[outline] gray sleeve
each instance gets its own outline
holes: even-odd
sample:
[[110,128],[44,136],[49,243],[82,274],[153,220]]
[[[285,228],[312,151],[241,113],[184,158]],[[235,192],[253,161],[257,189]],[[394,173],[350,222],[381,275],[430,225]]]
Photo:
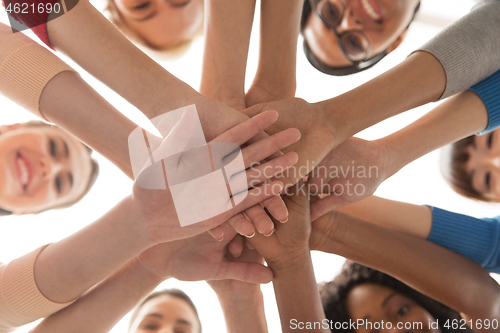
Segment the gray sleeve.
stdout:
[[447,79],[446,89],[440,99],[446,98],[462,91],[481,81],[500,69],[500,0],[489,0],[475,7],[473,11],[447,28],[430,41],[417,50],[431,53],[440,61],[446,73]]

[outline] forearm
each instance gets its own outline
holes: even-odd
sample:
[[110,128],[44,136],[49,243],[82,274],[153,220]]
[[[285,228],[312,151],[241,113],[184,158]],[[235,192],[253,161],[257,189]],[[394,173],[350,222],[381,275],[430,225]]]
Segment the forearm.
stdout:
[[64,72],[59,74],[50,81],[44,89],[40,101],[40,110],[46,119],[60,126],[97,151],[121,169],[129,178],[133,178],[128,148],[128,136],[137,126],[112,106],[94,90],[75,72]]
[[71,331],[76,333],[81,332],[104,333],[110,331],[117,322],[125,315],[134,308],[139,301],[153,291],[162,281],[156,276],[142,266],[137,260],[133,259],[80,298],[74,303],[68,307],[52,315],[41,322],[32,332],[34,333]]
[[381,75],[362,85],[338,97],[317,103],[330,116],[331,124],[337,129],[336,134],[340,143],[362,130],[390,117],[427,103],[436,101],[445,89],[446,81],[445,73],[439,61],[429,53],[417,51],[400,64]]
[[388,178],[394,174],[407,164],[428,153],[445,145],[449,144],[465,137],[484,130],[488,124],[488,113],[486,107],[477,94],[471,91],[466,91],[445,101],[437,107],[413,123],[397,132],[379,140],[387,153],[388,164],[386,168]]
[[[315,322],[320,323],[325,318],[323,309],[320,298],[309,251],[303,251],[302,253],[286,263],[267,263],[274,273],[273,283],[283,332],[295,332],[294,323],[298,323]],[[327,329],[320,329],[309,330],[312,332],[331,332]]]
[[226,324],[226,330],[230,333],[244,333],[248,332],[263,333],[267,333],[268,331],[264,308],[263,296],[260,289],[260,285],[256,284],[253,291],[241,292],[231,292],[225,293],[220,291],[216,291],[219,302],[223,311]]
[[322,233],[327,233],[330,240],[329,245],[323,245],[325,252],[334,253],[384,272],[399,279],[417,290],[457,311],[465,314],[472,318],[499,318],[500,287],[489,275],[486,271],[471,260],[424,240],[366,222],[342,213],[338,213],[329,229],[333,232],[322,229]]
[[[260,48],[259,61],[257,72],[253,84],[264,90],[273,96],[274,100],[290,98],[295,96],[296,82],[296,65],[297,45],[300,28],[300,19],[302,11],[303,1],[297,0],[266,0],[261,2]],[[269,102],[272,100],[262,100],[258,102]]]
[[205,44],[200,92],[205,95],[216,98],[229,105],[240,108],[244,106],[244,88],[246,67],[251,31],[254,16],[256,0],[237,1],[227,0],[207,0],[205,6],[206,11],[205,18]]
[[66,14],[54,20],[50,20],[47,24],[48,35],[53,48],[67,55],[88,72],[119,94],[144,113],[149,119],[165,112],[187,105],[186,100],[197,94],[191,87],[176,78],[143,53],[129,41],[103,16],[87,1],[79,1],[75,8]]
[[426,206],[415,205],[386,199],[374,196],[370,196],[358,202],[339,208],[338,210],[372,223],[424,239],[427,239],[431,231],[432,225],[432,213],[430,208]]
[[139,253],[153,245],[147,232],[130,198],[129,196],[106,214],[90,225],[76,233],[56,243],[50,245],[42,251],[36,260],[34,270],[35,280],[39,290],[47,298],[54,302],[62,303],[74,300],[91,287],[116,270]]

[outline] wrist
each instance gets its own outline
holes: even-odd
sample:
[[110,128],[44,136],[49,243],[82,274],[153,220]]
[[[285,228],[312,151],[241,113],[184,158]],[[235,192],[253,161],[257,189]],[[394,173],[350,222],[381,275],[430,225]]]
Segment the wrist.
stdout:
[[308,244],[300,249],[298,249],[291,251],[287,251],[286,255],[280,258],[271,260],[265,259],[269,267],[273,272],[275,279],[277,274],[281,274],[285,272],[296,271],[304,266],[304,264],[310,261],[310,248]]
[[163,114],[191,104],[195,104],[196,100],[202,96],[187,84],[181,81],[177,82],[171,82],[171,83],[159,80],[158,86],[160,87],[157,99],[151,101],[150,104],[143,113],[150,119],[154,118]]
[[259,284],[252,284],[246,283],[245,288],[215,288],[211,285],[217,296],[222,306],[230,307],[239,303],[244,302],[247,304],[255,304],[262,300],[262,294]]
[[127,264],[129,267],[144,285],[147,285],[155,287],[157,286],[165,280],[171,278],[168,276],[162,276],[158,274],[156,270],[155,270],[148,264],[140,258],[140,254],[134,258]]

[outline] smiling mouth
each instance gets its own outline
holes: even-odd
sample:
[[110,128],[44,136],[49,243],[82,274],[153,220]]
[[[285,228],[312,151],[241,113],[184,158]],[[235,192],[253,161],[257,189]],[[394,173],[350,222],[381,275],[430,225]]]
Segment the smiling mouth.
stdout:
[[18,178],[19,181],[24,191],[26,191],[27,188],[31,182],[33,174],[32,171],[30,162],[23,156],[19,152],[16,154],[15,161]]
[[378,23],[381,23],[382,19],[382,16],[380,12],[380,9],[375,7],[370,0],[360,0],[361,6],[367,15],[371,18]]

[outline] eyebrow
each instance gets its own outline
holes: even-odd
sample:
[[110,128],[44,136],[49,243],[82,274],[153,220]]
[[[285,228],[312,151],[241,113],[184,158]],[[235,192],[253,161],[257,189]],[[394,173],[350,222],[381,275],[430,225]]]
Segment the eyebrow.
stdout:
[[162,317],[164,316],[158,313],[148,313],[150,314],[146,314],[145,317],[151,316],[149,317],[155,317],[160,319],[164,318]]
[[142,22],[150,19],[157,15],[158,13],[159,12],[155,11],[153,12],[144,18],[138,19],[133,18],[133,20],[137,21],[138,22]]
[[176,321],[177,323],[186,324],[190,326],[193,326],[192,323],[187,320],[183,319],[177,319]]
[[382,303],[381,302],[381,307],[384,308],[386,306],[390,299],[394,297],[394,296],[398,293],[394,292],[393,293],[386,297]]

